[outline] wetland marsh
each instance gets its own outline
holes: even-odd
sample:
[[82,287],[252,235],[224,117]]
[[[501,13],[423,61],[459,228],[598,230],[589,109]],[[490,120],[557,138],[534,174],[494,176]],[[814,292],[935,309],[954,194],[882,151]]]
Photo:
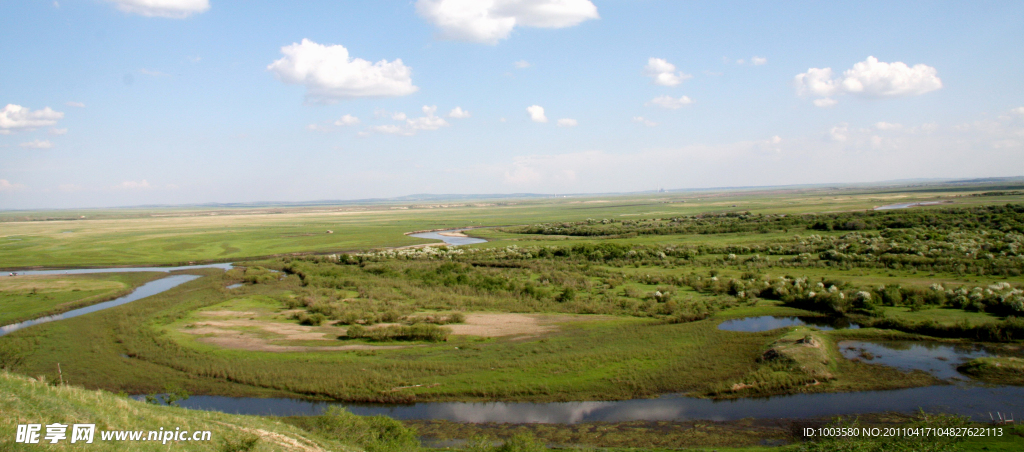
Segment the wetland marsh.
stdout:
[[[198,228],[196,255],[178,254],[166,219],[128,218],[138,261],[110,258],[81,242],[73,266],[138,265],[184,262],[200,264],[178,268],[174,286],[128,303],[10,332],[0,339],[0,366],[51,381],[59,361],[65,379],[83,387],[149,395],[180,387],[193,395],[182,406],[263,415],[317,415],[330,406],[346,406],[352,413],[421,421],[530,423],[738,421],[743,418],[814,418],[893,411],[909,415],[921,409],[982,419],[986,410],[1010,410],[1024,402],[1013,372],[1024,330],[1021,272],[1024,268],[1024,203],[993,197],[962,197],[958,191],[948,196],[959,203],[870,212],[876,194],[833,199],[849,211],[815,214],[825,200],[805,195],[772,198],[739,194],[706,205],[656,197],[645,204],[556,202],[496,207],[465,206],[443,216],[392,211],[290,213],[286,217],[248,213],[226,222],[253,222],[244,244]],[[43,271],[4,279],[155,277],[151,267]],[[14,222],[23,264],[56,265],[30,250],[46,243],[49,223]],[[244,251],[232,263],[208,264],[222,257],[201,250],[215,242]],[[299,244],[275,245],[273,237],[297,222],[308,232],[293,236]],[[83,224],[74,230],[112,235],[112,226]],[[916,353],[911,359],[882,346],[897,343]],[[463,236],[440,230],[478,226]],[[153,252],[156,239],[170,247],[167,253]],[[29,225],[40,226],[38,237],[23,234]],[[985,359],[1006,359],[1009,365],[988,363]],[[183,220],[215,223],[207,216]],[[359,228],[378,221],[371,234]]]

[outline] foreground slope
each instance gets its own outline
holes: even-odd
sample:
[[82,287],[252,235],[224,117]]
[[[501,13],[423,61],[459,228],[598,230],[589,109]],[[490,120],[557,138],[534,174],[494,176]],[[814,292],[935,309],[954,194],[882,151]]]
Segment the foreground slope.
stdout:
[[71,432],[69,427],[66,438],[53,445],[15,443],[18,424],[43,424],[41,439],[46,432],[45,425],[56,423],[67,425],[79,423],[96,424],[96,432],[93,443],[85,447],[92,451],[166,451],[170,445],[159,442],[135,441],[102,441],[100,432],[106,430],[169,430],[208,431],[212,433],[210,441],[185,441],[173,443],[175,451],[210,451],[233,450],[314,452],[323,451],[361,451],[361,448],[317,437],[296,427],[266,418],[187,410],[182,408],[152,405],[100,391],[92,391],[70,386],[53,386],[27,377],[1,372],[0,380],[0,450],[9,451],[34,450],[64,450],[79,449],[83,445],[70,443]]

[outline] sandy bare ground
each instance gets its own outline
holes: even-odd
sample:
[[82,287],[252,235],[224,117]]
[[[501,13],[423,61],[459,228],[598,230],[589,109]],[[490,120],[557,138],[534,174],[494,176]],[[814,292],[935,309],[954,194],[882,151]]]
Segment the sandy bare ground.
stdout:
[[542,322],[542,318],[549,317],[524,314],[502,313],[478,313],[466,315],[465,324],[446,325],[453,330],[453,335],[469,335],[485,337],[497,337],[523,335],[535,336],[557,330],[557,326],[548,321]]
[[[259,313],[252,311],[204,311],[199,314],[210,319],[193,323],[178,330],[184,333],[200,336],[197,341],[226,348],[254,351],[285,352],[367,350],[380,350],[406,348],[412,345],[377,346],[361,344],[312,346],[280,345],[272,343],[280,340],[299,341],[322,341],[333,344],[338,335],[344,334],[345,329],[334,327],[318,327],[253,319]],[[558,323],[577,321],[597,320],[605,317],[592,316],[517,314],[513,313],[472,313],[466,315],[465,324],[445,325],[452,330],[452,335],[468,335],[484,337],[515,337],[522,339],[535,337],[558,330]],[[374,327],[388,326],[383,324]]]
[[[285,340],[298,340],[309,341],[320,340],[333,342],[336,336],[343,334],[344,330],[331,327],[318,327],[246,318],[260,315],[256,312],[222,310],[224,311],[203,311],[198,314],[211,319],[193,323],[186,327],[179,329],[180,332],[201,336],[197,341],[226,348],[254,351],[285,352],[367,350],[378,350],[410,347],[405,345],[389,346],[377,346],[360,344],[331,346],[298,346],[274,344],[270,341]],[[262,336],[267,335],[278,336],[272,340]]]
[[455,231],[453,232],[443,232],[437,234],[439,235],[449,237],[469,237],[461,231]]

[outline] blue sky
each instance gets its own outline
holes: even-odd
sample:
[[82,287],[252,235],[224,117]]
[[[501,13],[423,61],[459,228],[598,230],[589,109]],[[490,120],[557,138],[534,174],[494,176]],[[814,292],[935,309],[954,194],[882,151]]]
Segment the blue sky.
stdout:
[[290,2],[199,0],[28,0],[0,3],[0,189],[0,210],[219,202],[292,201],[400,196],[415,193],[578,193],[702,187],[877,181],[906,178],[1015,176],[1024,173],[1024,2],[725,2],[542,0],[428,0],[381,2]]

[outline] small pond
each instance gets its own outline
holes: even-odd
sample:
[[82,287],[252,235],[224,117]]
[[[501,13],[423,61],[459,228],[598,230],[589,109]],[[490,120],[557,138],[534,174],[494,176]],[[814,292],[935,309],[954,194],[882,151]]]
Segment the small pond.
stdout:
[[857,329],[861,327],[843,318],[825,317],[791,316],[758,316],[727,320],[718,325],[719,330],[746,332],[759,332],[772,330],[785,327],[806,325],[815,327],[822,330],[847,329]]
[[922,206],[937,205],[943,203],[938,201],[930,201],[926,202],[918,202],[902,203],[883,206],[877,207],[872,210],[889,210],[902,209],[909,208],[917,206]]
[[924,371],[940,379],[957,379],[968,380],[969,378],[959,373],[956,369],[959,365],[974,358],[994,356],[982,346],[959,344],[954,345],[928,342],[898,341],[874,342],[852,341],[842,341],[837,344],[842,355],[849,360],[857,359],[863,362],[885,365],[907,371],[916,370]]
[[0,336],[34,325],[44,323],[71,318],[121,305],[163,292],[186,282],[199,278],[199,275],[174,275],[146,283],[139,287],[129,294],[119,298],[56,315],[43,317],[14,324],[0,326]]
[[471,237],[464,237],[445,235],[442,234],[452,234],[464,232],[466,229],[455,229],[451,230],[428,232],[412,234],[408,234],[412,237],[440,240],[449,245],[454,246],[484,243],[488,240]]

